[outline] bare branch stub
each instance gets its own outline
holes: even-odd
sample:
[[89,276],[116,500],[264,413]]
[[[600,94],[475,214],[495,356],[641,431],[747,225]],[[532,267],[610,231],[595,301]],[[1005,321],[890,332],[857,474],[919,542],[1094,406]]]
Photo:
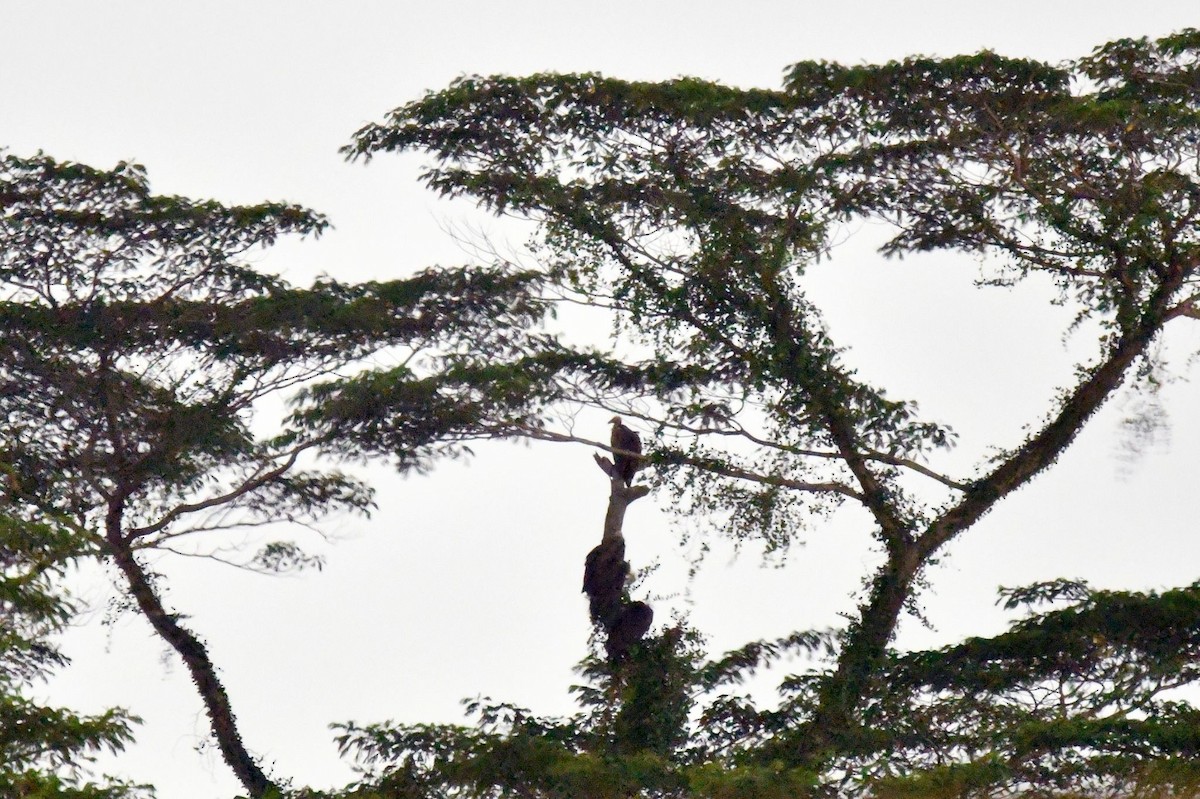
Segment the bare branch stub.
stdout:
[[593,457],[598,466],[605,474],[611,478],[613,475],[614,466],[612,460],[606,457],[594,453]]

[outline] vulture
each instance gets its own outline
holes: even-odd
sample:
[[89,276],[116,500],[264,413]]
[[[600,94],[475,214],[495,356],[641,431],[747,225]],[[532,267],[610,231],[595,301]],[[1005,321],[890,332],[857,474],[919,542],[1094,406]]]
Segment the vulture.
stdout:
[[613,451],[614,477],[618,477],[623,480],[626,486],[630,486],[635,474],[641,465],[641,458],[637,456],[642,452],[642,446],[640,438],[636,432],[623,424],[619,416],[614,416],[611,420],[612,427],[611,440],[611,445],[614,450],[621,450],[639,454],[633,455]]

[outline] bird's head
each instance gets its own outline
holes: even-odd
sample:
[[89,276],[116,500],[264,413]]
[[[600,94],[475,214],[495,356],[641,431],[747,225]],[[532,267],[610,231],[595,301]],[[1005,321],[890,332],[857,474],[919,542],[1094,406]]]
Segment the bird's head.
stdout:
[[621,418],[618,414],[618,416],[611,417],[610,424],[617,425],[621,424]]

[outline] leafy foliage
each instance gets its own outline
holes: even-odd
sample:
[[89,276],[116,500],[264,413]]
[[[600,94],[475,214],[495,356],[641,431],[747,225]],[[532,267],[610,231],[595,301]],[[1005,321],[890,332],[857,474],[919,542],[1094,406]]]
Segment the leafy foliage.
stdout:
[[[0,350],[0,411],[7,421],[0,447],[0,511],[31,530],[50,523],[70,533],[78,554],[114,562],[136,607],[184,660],[203,699],[221,752],[251,795],[263,796],[275,787],[240,741],[231,706],[204,645],[161,600],[162,575],[146,571],[139,554],[150,549],[213,556],[223,532],[290,522],[309,526],[333,511],[369,512],[373,505],[371,488],[339,470],[314,465],[316,453],[347,454],[354,419],[346,414],[348,388],[338,395],[329,382],[336,376],[370,382],[368,357],[393,359],[406,365],[386,378],[397,394],[419,398],[403,410],[409,424],[388,439],[400,468],[420,467],[469,438],[493,435],[488,425],[530,413],[526,393],[490,394],[484,385],[465,397],[458,374],[522,352],[545,308],[529,298],[538,277],[501,268],[427,270],[407,279],[351,285],[325,278],[302,290],[252,267],[247,257],[287,234],[318,235],[328,224],[318,213],[277,202],[236,207],[152,194],[143,168],[125,162],[108,171],[51,159],[4,154],[0,162]],[[292,542],[276,541],[243,565],[271,571],[321,564]],[[296,402],[292,416],[263,419],[264,409]]]
[[[1024,791],[1096,796],[1134,795],[1150,787],[1184,796],[1196,791],[1197,712],[1176,690],[1196,683],[1199,584],[1160,593],[1086,591],[1077,583],[1067,607],[1028,614],[995,638],[976,638],[940,650],[891,655],[879,678],[889,686],[863,713],[863,726],[841,769],[882,788],[883,795],[921,795],[936,783],[946,792],[954,785],[964,795],[1019,795]],[[1043,586],[1031,586],[1022,604],[1035,605]]]
[[414,796],[507,796],[517,794],[562,797],[602,797],[648,790],[657,795],[676,795],[687,786],[677,771],[689,759],[687,730],[698,643],[695,634],[677,627],[633,645],[630,657],[617,666],[607,658],[590,657],[579,668],[590,684],[575,688],[584,711],[566,719],[537,718],[526,709],[482,699],[468,703],[468,711],[478,719],[476,727],[436,725],[340,724],[339,747],[368,769],[368,778],[349,795]]
[[88,799],[123,799],[149,795],[143,788],[118,782],[85,782],[82,774],[99,751],[120,751],[133,740],[133,726],[139,720],[119,708],[94,716],[81,716],[70,711],[41,705],[26,696],[27,687],[67,661],[49,641],[70,619],[73,608],[53,587],[54,579],[71,559],[79,555],[78,543],[67,530],[49,525],[27,526],[0,514],[0,793],[6,796],[37,796]]
[[[784,641],[751,644],[716,661],[700,663],[698,636],[678,626],[644,641],[624,667],[589,658],[579,668],[590,684],[575,688],[583,712],[566,719],[538,719],[526,709],[484,700],[469,703],[477,726],[341,725],[340,746],[367,769],[368,778],[347,796],[594,796],[631,795],[664,797],[907,796],[1191,796],[1200,791],[1198,711],[1173,693],[1196,684],[1200,660],[1200,583],[1159,593],[1093,591],[1077,582],[1057,599],[1063,607],[1040,610],[1049,586],[1030,586],[1005,594],[1025,613],[1004,633],[931,651],[890,652],[860,726],[841,737],[837,754],[820,774],[787,765],[778,749],[780,741],[811,717],[819,673],[832,654],[824,634],[798,634]],[[816,657],[817,671],[785,678],[775,707],[761,707],[749,696],[728,688],[788,651]]]
[[[106,510],[98,498],[120,496],[127,526],[141,546],[157,546],[178,535],[181,520],[218,503],[245,511],[237,523],[283,518],[307,519],[336,507],[367,509],[370,493],[343,474],[296,473],[292,462],[303,450],[333,442],[290,434],[256,441],[249,424],[256,400],[305,384],[387,348],[408,348],[414,358],[459,335],[457,352],[493,357],[514,342],[502,333],[506,322],[518,328],[541,315],[523,299],[528,276],[504,275],[487,269],[430,271],[408,280],[350,286],[326,279],[303,291],[239,262],[237,256],[287,233],[319,233],[326,223],[321,217],[298,207],[272,204],[235,208],[151,195],[142,168],[124,163],[109,173],[38,158],[5,157],[0,276],[9,293],[0,309],[5,327],[0,396],[9,423],[4,442],[5,461],[14,465],[9,495],[29,506],[68,514],[83,529],[97,529]],[[446,420],[412,406],[407,411],[430,421],[392,442],[404,456],[480,418],[476,407]],[[407,382],[432,400],[440,397],[437,382],[410,374]]]
[[[656,429],[650,460],[677,513],[689,526],[704,518],[739,542],[756,538],[781,551],[823,513],[846,503],[865,511],[885,563],[868,580],[858,611],[842,630],[750,645],[701,670],[711,690],[794,645],[827,648],[833,663],[787,681],[781,706],[761,712],[745,697],[720,695],[687,736],[699,750],[709,732],[723,743],[695,761],[714,796],[845,790],[907,791],[889,766],[907,770],[911,785],[947,792],[1123,790],[1146,773],[1145,763],[1186,762],[1192,744],[1180,737],[1191,707],[1154,700],[1176,661],[1144,639],[1118,637],[1110,661],[1097,654],[1119,630],[1164,630],[1137,614],[1174,606],[1180,595],[1120,599],[1065,582],[1012,594],[1014,603],[1052,596],[1076,603],[1072,611],[1035,617],[1007,636],[941,653],[896,654],[887,648],[903,610],[915,610],[927,563],[1003,499],[1050,467],[1125,380],[1155,373],[1154,342],[1175,319],[1199,318],[1200,218],[1200,33],[1190,30],[1158,40],[1120,40],[1060,66],[984,53],[944,59],[913,58],[881,65],[796,64],[780,91],[737,89],[688,77],[660,83],[627,82],[592,74],[465,77],[361,129],[345,151],[352,159],[417,149],[433,159],[423,178],[433,190],[536,221],[549,295],[611,311],[615,335],[608,349],[557,354],[549,365],[559,402],[611,409]],[[808,267],[833,253],[833,243],[863,223],[889,227],[883,255],[950,249],[982,263],[984,285],[1007,285],[1034,274],[1050,277],[1062,302],[1100,331],[1093,353],[1020,441],[997,441],[966,471],[942,455],[956,441],[951,426],[921,416],[915,401],[894,398],[855,372],[805,290]],[[1192,629],[1184,611],[1163,622],[1177,633]],[[1053,716],[1048,699],[1054,680],[1067,695]],[[648,796],[675,790],[654,779],[643,786]],[[1115,627],[1085,632],[1109,614]]]
[[[479,438],[513,434],[562,440],[553,412],[591,405],[635,418],[657,434],[648,459],[678,515],[782,552],[824,513],[848,504],[862,511],[883,557],[845,628],[753,643],[706,663],[697,636],[680,625],[644,639],[622,662],[585,660],[578,715],[550,720],[490,699],[472,705],[478,725],[342,725],[338,744],[368,771],[348,795],[364,797],[500,796],[1037,796],[1195,794],[1198,712],[1177,689],[1195,686],[1200,585],[1159,593],[1103,592],[1064,580],[1006,592],[1006,607],[1028,611],[1008,632],[925,653],[888,648],[903,610],[917,610],[927,565],[998,503],[1050,467],[1122,382],[1155,374],[1154,343],[1170,323],[1200,316],[1200,31],[1157,39],[1119,40],[1061,66],[985,54],[874,65],[794,64],[780,90],[737,89],[692,78],[645,84],[585,74],[463,78],[361,129],[345,152],[353,158],[416,148],[434,158],[423,178],[432,189],[539,222],[539,271],[506,267],[431,270],[406,280],[347,286],[328,278],[302,290],[248,267],[243,255],[289,233],[318,235],[326,221],[310,210],[279,204],[238,207],[152,195],[141,167],[124,163],[109,171],[7,155],[0,166],[0,322],[0,406],[10,423],[0,450],[5,518],[14,531],[66,530],[69,553],[112,559],[141,611],[196,678],[224,757],[254,797],[278,792],[243,745],[206,648],[163,605],[137,554],[235,527],[314,521],[333,509],[370,510],[370,489],[337,471],[306,467],[317,452],[347,457],[384,453],[400,468],[421,470]],[[966,470],[945,458],[954,430],[856,373],[806,290],[808,269],[862,223],[890,226],[885,256],[949,249],[982,261],[987,286],[1048,275],[1060,301],[1100,331],[1092,354],[1020,441],[997,441]],[[124,744],[127,718],[50,716],[32,739],[65,743],[18,754],[43,781],[96,747]],[[569,348],[535,327],[556,301],[583,303],[612,313],[614,340],[601,349]],[[767,708],[734,685],[798,651],[818,662],[781,682],[779,702]],[[34,632],[13,638],[8,688],[55,660]],[[289,542],[269,543],[257,565],[276,570],[318,564]],[[295,405],[264,439],[252,423],[263,398],[287,396]],[[13,568],[49,578],[55,571],[22,554]],[[58,612],[35,591],[24,596],[41,619]],[[365,359],[386,352],[392,368],[367,369]]]

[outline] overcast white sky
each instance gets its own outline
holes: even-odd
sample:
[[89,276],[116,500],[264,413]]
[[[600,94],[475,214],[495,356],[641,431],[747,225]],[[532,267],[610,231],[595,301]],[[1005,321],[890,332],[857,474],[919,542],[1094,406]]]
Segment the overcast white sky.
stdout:
[[[323,271],[344,279],[386,278],[468,257],[446,229],[487,230],[501,241],[511,232],[462,205],[439,202],[415,182],[421,159],[384,157],[365,167],[345,164],[336,151],[361,124],[462,74],[597,71],[623,78],[664,79],[686,74],[744,85],[778,87],[783,68],[797,60],[881,61],[916,53],[947,55],[984,49],[1059,61],[1121,36],[1162,35],[1200,22],[1196,0],[1076,0],[805,2],[477,2],[62,2],[0,0],[0,146],[108,167],[123,159],[145,163],[156,191],[228,201],[293,200],[329,214],[336,228],[320,240],[279,246],[261,265],[301,284]],[[335,522],[336,546],[311,542],[330,559],[326,571],[292,578],[257,577],[208,563],[174,559],[155,563],[171,584],[168,599],[210,645],[250,745],[279,776],[319,787],[343,784],[353,775],[336,754],[327,723],[346,720],[459,721],[459,699],[484,693],[547,713],[570,712],[571,666],[584,654],[589,625],[579,587],[583,556],[599,538],[607,487],[585,448],[558,445],[482,447],[473,462],[442,465],[431,476],[398,479],[383,466],[368,470],[381,504],[373,519]],[[1195,530],[1194,454],[1200,446],[1196,385],[1181,381],[1162,392],[1171,434],[1132,463],[1122,452],[1121,402],[1108,406],[1053,472],[1008,501],[950,549],[925,599],[935,631],[905,624],[901,645],[934,645],[1001,628],[994,588],[1061,576],[1090,578],[1097,586],[1138,589],[1186,584],[1200,577],[1200,539]],[[1066,320],[1035,284],[1010,292],[970,288],[978,266],[965,258],[935,257],[885,263],[858,248],[813,272],[811,291],[827,310],[832,331],[863,375],[960,430],[965,462],[977,462],[987,444],[1009,445],[1047,410],[1053,389],[1069,380],[1072,349],[1088,344],[1087,336],[1061,341]],[[752,550],[735,559],[720,545],[694,580],[664,512],[648,501],[633,506],[625,524],[632,564],[662,563],[648,584],[659,620],[685,610],[718,651],[761,637],[836,624],[873,561],[865,520],[849,511],[814,529],[782,568],[765,567]],[[214,751],[196,752],[208,729],[186,672],[139,618],[124,615],[106,626],[104,581],[91,574],[78,587],[95,609],[65,643],[75,663],[46,690],[55,700],[86,711],[122,704],[145,718],[137,746],[106,769],[158,785],[163,799],[233,796],[238,787]],[[1165,342],[1181,375],[1200,338],[1184,333]],[[579,433],[603,439],[605,418],[583,418]]]

